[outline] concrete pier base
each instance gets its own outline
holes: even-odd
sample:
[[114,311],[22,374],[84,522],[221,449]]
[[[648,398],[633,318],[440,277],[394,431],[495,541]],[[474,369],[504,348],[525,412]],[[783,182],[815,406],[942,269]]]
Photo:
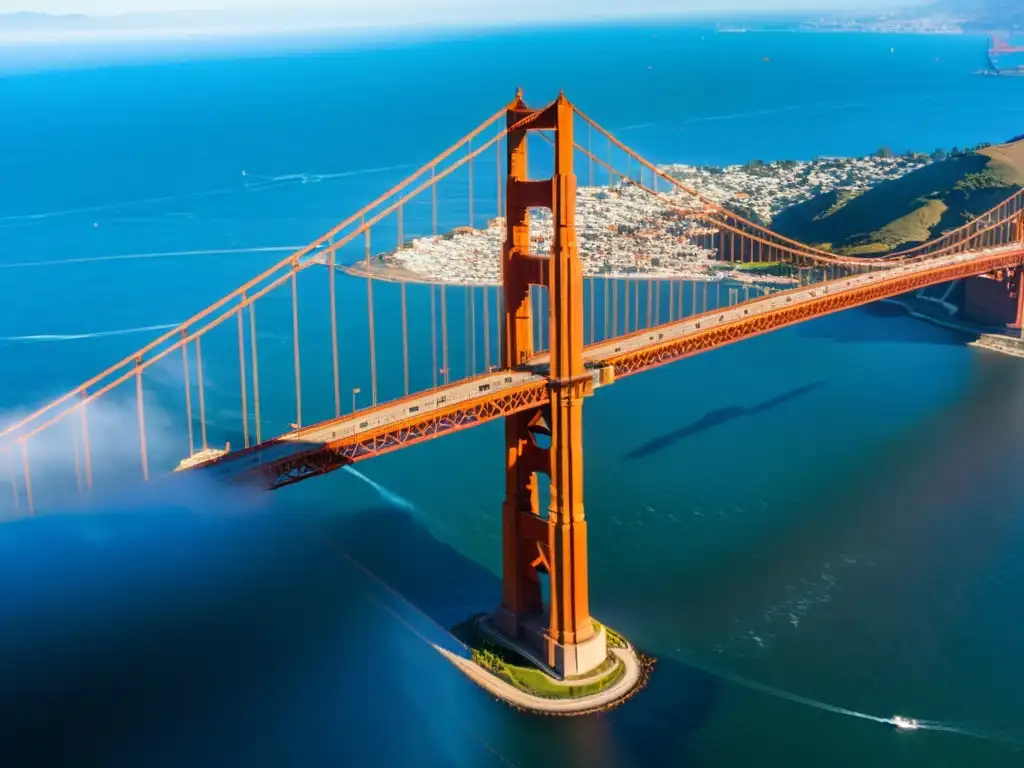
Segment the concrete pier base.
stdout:
[[594,635],[582,642],[562,645],[549,636],[547,626],[540,616],[520,618],[500,607],[491,618],[489,624],[491,631],[500,633],[507,642],[530,652],[531,660],[557,678],[568,678],[586,675],[604,663],[608,656],[608,643],[604,627],[599,625]]
[[539,619],[525,622],[523,628],[525,637],[530,646],[539,651],[547,666],[562,678],[576,677],[588,674],[604,663],[608,655],[607,639],[604,627],[600,626],[597,632],[585,641],[569,644],[560,644],[548,635],[546,626]]

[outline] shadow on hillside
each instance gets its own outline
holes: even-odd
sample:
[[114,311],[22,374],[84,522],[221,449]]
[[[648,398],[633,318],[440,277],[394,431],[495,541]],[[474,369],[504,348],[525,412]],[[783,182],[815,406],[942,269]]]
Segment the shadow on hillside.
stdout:
[[[815,199],[791,207],[778,214],[773,221],[773,228],[781,234],[809,243],[831,243],[833,247],[841,247],[874,240],[871,235],[889,224],[918,210],[926,199],[938,194],[944,199],[950,196],[956,183],[968,175],[982,171],[990,161],[987,157],[975,154],[967,154],[930,164],[900,178],[883,182],[848,202],[829,216],[822,216],[826,211],[825,201],[835,199],[834,194],[821,200]],[[959,219],[960,211],[952,210],[946,215]]]
[[1000,186],[968,190],[953,190],[943,196],[944,201],[948,208],[933,231],[934,236],[958,228],[974,218],[994,208],[1007,199],[1017,188]]
[[645,443],[626,454],[626,459],[631,460],[641,459],[666,449],[683,440],[734,420],[753,416],[773,409],[805,395],[827,384],[829,380],[821,380],[791,390],[752,406],[730,406],[709,412],[699,419],[679,429],[664,434]]
[[[0,550],[20,554],[0,559],[0,582],[18,596],[0,605],[0,695],[0,736],[5,766],[224,766],[226,754],[234,764],[301,765],[407,763],[419,754],[426,764],[440,764],[439,744],[462,733],[454,726],[442,735],[421,711],[423,696],[407,697],[412,673],[419,688],[435,683],[445,690],[437,710],[452,713],[453,707],[489,710],[476,720],[496,732],[483,735],[518,751],[538,750],[537,727],[561,743],[586,742],[598,717],[601,733],[629,755],[660,753],[670,761],[711,714],[721,683],[703,673],[667,661],[659,664],[649,686],[625,707],[590,718],[530,718],[507,709],[464,679],[456,669],[419,650],[421,639],[389,611],[424,625],[406,601],[445,627],[496,604],[501,591],[496,576],[431,536],[408,515],[385,507],[350,512],[235,515],[164,513],[48,517],[0,528]],[[483,765],[497,760],[482,752]],[[385,729],[388,739],[371,738]]]

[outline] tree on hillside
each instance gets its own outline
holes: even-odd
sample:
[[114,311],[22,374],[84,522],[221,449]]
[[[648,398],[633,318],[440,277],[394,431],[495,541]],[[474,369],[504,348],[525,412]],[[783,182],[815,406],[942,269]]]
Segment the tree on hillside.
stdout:
[[881,158],[890,158],[894,156],[893,151],[888,147],[882,147],[876,151],[875,156]]
[[935,150],[931,155],[931,159],[936,162],[942,162],[948,158],[948,154],[945,150],[940,148]]

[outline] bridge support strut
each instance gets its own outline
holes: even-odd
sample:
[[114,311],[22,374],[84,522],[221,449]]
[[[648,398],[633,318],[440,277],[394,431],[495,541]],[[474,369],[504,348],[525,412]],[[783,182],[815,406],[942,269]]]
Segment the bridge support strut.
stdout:
[[[506,236],[502,256],[502,277],[506,318],[501,360],[506,370],[524,366],[534,356],[530,285],[540,285],[548,289],[550,354],[550,406],[506,417],[506,493],[503,505],[503,596],[495,621],[502,633],[533,646],[548,666],[564,676],[585,674],[602,664],[607,656],[605,631],[596,629],[589,612],[586,524],[583,505],[582,408],[584,397],[592,393],[592,380],[584,368],[583,280],[575,233],[576,183],[574,172],[573,108],[563,96],[543,111],[529,110],[518,94],[507,110],[508,138],[508,176],[506,200]],[[554,131],[555,171],[551,180],[527,179],[527,137],[530,130]],[[554,226],[551,255],[530,254],[529,207],[547,207],[552,211]],[[539,508],[538,476],[541,472],[550,476],[550,504],[545,516]],[[549,578],[549,600],[545,617],[541,586],[541,574]]]

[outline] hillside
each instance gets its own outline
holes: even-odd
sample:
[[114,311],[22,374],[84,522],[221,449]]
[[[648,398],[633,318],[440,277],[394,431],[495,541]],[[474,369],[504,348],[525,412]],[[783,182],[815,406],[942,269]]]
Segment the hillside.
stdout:
[[963,153],[927,165],[900,178],[884,182],[858,195],[841,191],[824,194],[786,209],[775,217],[772,228],[782,234],[804,242],[851,255],[881,253],[927,241],[989,209],[1024,185],[1024,136],[1010,142]]
[[1024,5],[1018,0],[937,0],[937,1],[918,9],[918,14],[922,11],[947,14],[964,20],[964,27],[966,31],[986,32],[996,29],[1008,30],[1024,27]]

